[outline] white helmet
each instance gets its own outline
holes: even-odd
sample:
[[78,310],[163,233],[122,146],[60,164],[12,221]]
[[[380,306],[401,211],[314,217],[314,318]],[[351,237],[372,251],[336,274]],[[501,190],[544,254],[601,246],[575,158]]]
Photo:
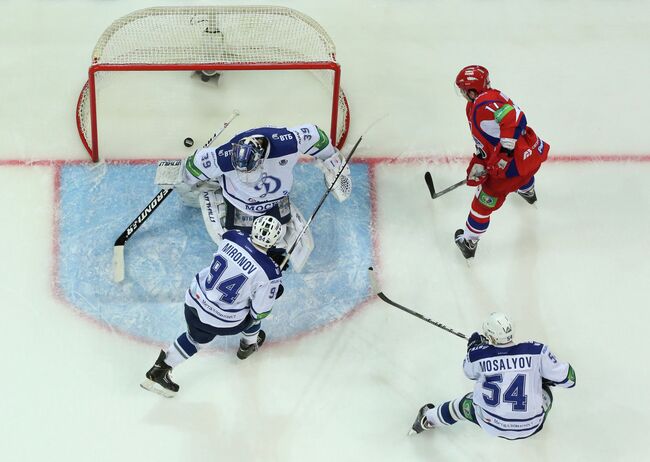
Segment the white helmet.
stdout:
[[492,312],[483,325],[483,331],[484,335],[492,345],[500,345],[512,342],[513,334],[512,324],[509,318],[503,313],[497,312]]
[[255,219],[252,226],[251,237],[252,242],[257,245],[266,249],[272,247],[280,238],[283,230],[280,221],[272,216],[265,215],[267,216],[262,216]]

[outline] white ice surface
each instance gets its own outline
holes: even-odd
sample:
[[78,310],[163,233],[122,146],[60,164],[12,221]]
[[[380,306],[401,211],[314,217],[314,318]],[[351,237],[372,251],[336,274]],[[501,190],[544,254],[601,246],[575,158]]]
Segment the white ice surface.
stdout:
[[[395,163],[377,166],[377,268],[386,293],[397,301],[464,332],[471,332],[493,308],[508,311],[516,322],[517,338],[547,341],[558,356],[574,364],[579,384],[572,390],[556,390],[553,410],[542,434],[516,444],[491,438],[468,423],[409,439],[405,435],[419,406],[460,396],[472,388],[462,374],[463,341],[376,300],[352,316],[317,333],[272,346],[242,364],[231,355],[212,353],[191,359],[174,374],[184,389],[173,401],[143,392],[137,385],[157,354],[157,346],[138,343],[88,320],[55,296],[52,286],[54,243],[54,167],[11,161],[87,159],[74,125],[74,110],[95,41],[112,19],[144,6],[197,2],[169,1],[22,1],[0,2],[0,169],[1,259],[0,311],[3,323],[0,393],[0,457],[10,461],[210,460],[335,461],[518,460],[646,460],[648,411],[643,388],[650,378],[644,359],[648,324],[647,282],[650,278],[648,231],[650,148],[645,132],[650,93],[645,89],[650,71],[650,3],[642,1],[341,1],[264,1],[291,6],[316,18],[334,38],[352,111],[351,139],[357,138],[377,117],[388,114],[364,139],[359,155],[399,157]],[[554,155],[581,155],[581,162],[549,161],[538,177],[538,208],[513,197],[495,217],[469,268],[452,245],[451,234],[465,219],[472,191],[463,188],[433,202],[426,195],[421,173],[430,168],[438,185],[450,184],[463,177],[463,164],[437,162],[444,156],[471,154],[462,101],[455,95],[452,80],[462,65],[477,62],[491,68],[493,84],[507,92],[527,113],[531,125],[551,143]],[[155,139],[139,140],[151,155],[184,156],[181,143]],[[589,156],[630,155],[646,160],[604,162]],[[404,161],[414,155],[430,159],[424,164]]]

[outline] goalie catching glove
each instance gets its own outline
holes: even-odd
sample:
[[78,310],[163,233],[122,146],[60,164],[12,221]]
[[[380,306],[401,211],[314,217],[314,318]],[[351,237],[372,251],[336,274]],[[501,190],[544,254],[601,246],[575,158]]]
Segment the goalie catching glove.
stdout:
[[[348,199],[352,190],[352,185],[351,174],[349,165],[345,165],[345,168],[343,168],[345,161],[341,153],[338,151],[329,158],[317,164],[319,168],[323,173],[326,186],[328,189],[334,184],[331,191],[336,199],[340,202],[342,202]],[[340,171],[341,173],[337,181],[336,178]]]

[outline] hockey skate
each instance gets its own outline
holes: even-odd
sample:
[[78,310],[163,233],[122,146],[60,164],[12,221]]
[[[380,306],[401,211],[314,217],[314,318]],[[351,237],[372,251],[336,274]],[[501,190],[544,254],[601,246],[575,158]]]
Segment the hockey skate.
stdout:
[[147,390],[161,395],[168,398],[175,396],[179,389],[179,386],[173,382],[170,375],[172,368],[164,362],[166,355],[164,351],[161,351],[159,356],[152,368],[147,372],[145,381],[141,383],[141,387]]
[[418,413],[410,431],[409,430],[409,435],[418,434],[426,430],[433,428],[433,425],[427,420],[425,415],[428,410],[434,409],[435,405],[428,403],[421,408]]
[[260,330],[258,334],[256,343],[248,345],[245,344],[243,339],[240,339],[240,344],[239,349],[237,353],[237,357],[242,360],[246,359],[259,349],[263,345],[266,336],[264,331]]
[[533,204],[537,201],[537,197],[535,192],[534,188],[526,192],[523,192],[517,191],[518,195],[522,197],[528,203],[532,205]]
[[454,236],[456,245],[458,246],[463,255],[466,259],[473,258],[475,254],[478,242],[477,240],[466,239],[463,237],[464,231],[461,229],[457,229]]

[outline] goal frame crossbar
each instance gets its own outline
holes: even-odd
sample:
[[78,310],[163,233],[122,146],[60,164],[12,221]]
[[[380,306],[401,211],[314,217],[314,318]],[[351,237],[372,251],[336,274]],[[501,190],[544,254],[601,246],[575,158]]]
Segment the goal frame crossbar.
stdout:
[[[348,101],[341,87],[341,66],[337,61],[334,43],[321,25],[305,14],[287,7],[275,6],[197,6],[193,7],[152,7],[132,12],[114,21],[103,33],[94,49],[86,83],[83,87],[77,103],[76,120],[80,137],[93,162],[99,161],[98,120],[98,77],[99,73],[153,71],[299,71],[332,72],[325,81],[318,78],[331,91],[330,108],[330,135],[333,143],[340,149],[345,142],[350,122]],[[205,33],[223,33],[228,38],[241,19],[244,32],[253,24],[261,26],[259,30],[266,31],[273,37],[274,30],[280,30],[276,46],[259,45],[260,35],[252,36],[249,44],[247,32],[237,35],[230,44],[222,42],[206,47],[195,41],[194,28],[202,29],[206,23]],[[139,21],[155,20],[170,17],[170,23],[179,18],[189,18],[190,30],[183,29],[176,34],[177,30],[165,24],[160,28],[151,27],[150,36],[137,29]],[[175,53],[187,45],[192,50],[189,54],[171,55],[160,54],[147,42],[153,38],[162,40],[161,51],[168,44]],[[283,27],[289,27],[289,35],[283,35]],[[139,37],[143,40],[141,48],[137,48]],[[249,22],[253,20],[261,18],[259,23]],[[189,45],[182,44],[189,37]],[[295,43],[306,43],[304,47]]]
[[[99,158],[99,149],[97,119],[97,105],[96,76],[97,72],[124,71],[196,71],[204,70],[209,71],[249,71],[253,70],[264,71],[311,70],[328,70],[334,72],[331,105],[330,140],[340,149],[345,143],[347,136],[347,128],[349,124],[349,108],[345,115],[344,128],[341,138],[337,140],[337,134],[339,110],[341,71],[340,65],[336,62],[324,62],[280,63],[216,63],[210,64],[206,63],[194,64],[92,64],[88,72],[88,80],[79,97],[77,108],[82,103],[83,93],[88,87],[88,98],[90,122],[91,140],[89,144],[84,133],[81,119],[77,109],[77,128],[81,139],[93,162],[97,162]],[[343,93],[346,108],[348,103]]]

